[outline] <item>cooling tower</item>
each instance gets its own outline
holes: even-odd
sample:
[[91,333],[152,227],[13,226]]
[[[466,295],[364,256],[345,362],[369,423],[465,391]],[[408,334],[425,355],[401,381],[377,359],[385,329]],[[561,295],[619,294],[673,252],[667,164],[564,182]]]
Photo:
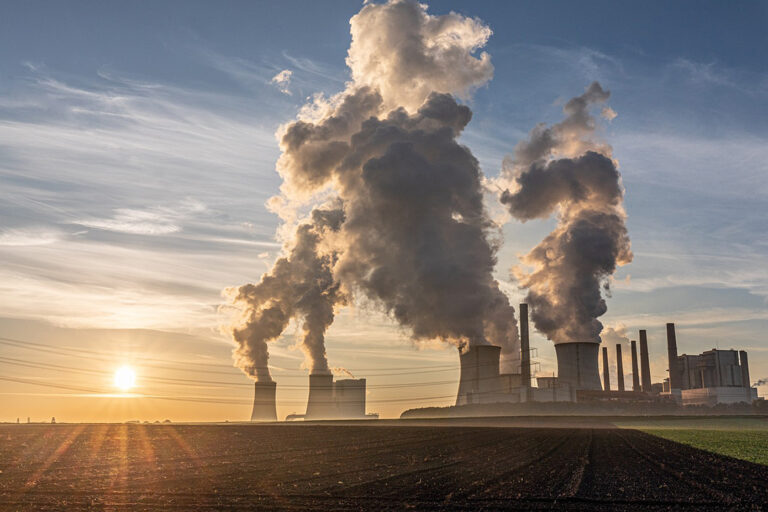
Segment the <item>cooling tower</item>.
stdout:
[[255,390],[251,421],[277,421],[276,408],[276,382],[272,381],[265,382],[260,381],[255,383]]
[[639,330],[640,340],[640,360],[641,370],[642,391],[646,393],[650,393],[652,389],[649,360],[649,356],[646,330]]
[[631,358],[633,381],[633,391],[641,391],[640,378],[638,366],[637,349],[636,344],[636,340],[631,340]]
[[314,374],[309,376],[309,392],[306,412],[305,417],[306,420],[331,419],[336,418],[338,414],[333,394],[333,374]]
[[602,347],[603,371],[603,389],[606,391],[610,391],[610,371],[608,361],[608,351],[607,347]]
[[473,345],[464,353],[460,355],[461,372],[456,405],[462,405],[474,403],[492,403],[498,401],[501,382],[499,376],[499,363],[501,347],[490,345]]
[[574,342],[570,343],[559,343],[555,345],[558,369],[558,382],[566,383],[573,389],[598,390],[602,389],[598,367],[599,344],[592,342]]
[[338,417],[345,419],[364,418],[366,411],[366,379],[345,379],[334,382],[334,396],[338,409]]

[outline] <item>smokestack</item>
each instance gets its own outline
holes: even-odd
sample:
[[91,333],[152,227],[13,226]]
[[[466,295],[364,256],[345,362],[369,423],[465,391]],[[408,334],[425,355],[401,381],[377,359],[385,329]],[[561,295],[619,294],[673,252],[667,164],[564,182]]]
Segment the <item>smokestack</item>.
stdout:
[[254,383],[255,385],[255,390],[251,421],[277,421],[276,408],[276,382],[272,381],[258,381]]
[[527,387],[530,386],[531,379],[530,358],[529,336],[528,319],[528,305],[524,303],[519,305],[519,310],[521,358],[521,381],[523,385]]
[[618,391],[625,391],[624,381],[623,366],[622,349],[621,344],[617,344],[616,347],[617,371],[617,375]]
[[599,344],[591,342],[572,342],[570,343],[559,343],[555,345],[558,369],[558,381],[569,385],[572,390],[582,389],[589,390],[601,390],[598,362]]
[[499,366],[501,347],[492,345],[476,345],[470,346],[467,351],[460,355],[461,372],[456,405],[462,405],[476,403],[492,403],[497,401],[500,389]]
[[309,392],[305,419],[309,420],[324,419],[331,419],[337,417],[337,410],[333,395],[333,374],[309,374]]
[[740,351],[739,354],[742,379],[743,386],[747,388],[751,388],[751,383],[749,373],[748,357],[746,351]]
[[602,347],[603,365],[603,389],[606,391],[610,391],[610,373],[608,363],[608,354],[607,347]]
[[642,392],[650,393],[652,385],[651,380],[649,358],[646,330],[639,330],[640,338],[640,356],[642,387]]
[[633,391],[641,391],[640,382],[640,377],[638,367],[637,353],[636,340],[631,340],[631,358],[633,381]]
[[678,356],[674,323],[667,323],[666,326],[667,335],[668,355],[669,378],[670,390],[675,389],[681,389],[680,374],[678,366]]

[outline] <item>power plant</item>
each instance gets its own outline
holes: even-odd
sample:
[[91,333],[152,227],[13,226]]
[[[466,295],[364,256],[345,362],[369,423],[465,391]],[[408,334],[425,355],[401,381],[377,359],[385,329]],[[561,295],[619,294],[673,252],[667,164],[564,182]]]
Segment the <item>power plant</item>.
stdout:
[[[639,358],[636,339],[630,341],[632,389],[626,390],[622,343],[616,343],[616,390],[611,390],[611,383],[608,346],[602,348],[602,380],[599,367],[600,344],[595,342],[568,342],[554,344],[557,361],[557,376],[539,376],[535,378],[536,386],[532,386],[531,359],[527,304],[521,304],[519,309],[520,349],[520,367],[518,372],[500,373],[501,347],[489,344],[471,345],[460,354],[460,377],[455,405],[540,402],[585,402],[604,401],[641,402],[666,401],[684,405],[708,405],[751,402],[758,400],[757,389],[750,385],[748,359],[746,351],[712,349],[697,355],[679,355],[674,323],[666,324],[669,377],[652,385],[647,330],[639,330]],[[378,416],[366,413],[366,379],[344,379],[336,381],[331,373],[309,374],[309,390],[306,411],[304,415],[292,414],[287,419],[323,420],[334,419],[360,419]],[[251,421],[276,421],[275,381],[256,382]]]
[[557,357],[558,378],[537,378],[538,387],[531,386],[531,374],[530,345],[528,327],[528,304],[521,304],[519,310],[521,364],[520,373],[499,373],[500,347],[491,345],[471,345],[460,357],[460,379],[456,405],[485,404],[504,402],[518,403],[531,402],[575,401],[577,392],[581,390],[601,390],[598,360],[599,344],[592,342],[559,343],[555,345]]
[[[527,304],[520,304],[520,371],[516,373],[499,373],[501,347],[490,345],[473,345],[460,354],[460,377],[456,405],[504,403],[619,400],[624,402],[673,401],[681,405],[714,405],[720,403],[750,403],[758,398],[756,389],[750,386],[747,352],[743,351],[714,349],[695,356],[678,354],[674,323],[667,324],[667,348],[670,372],[668,379],[652,385],[647,330],[639,330],[640,348],[639,359],[636,340],[630,340],[632,379],[632,390],[625,389],[623,351],[621,343],[616,343],[616,357],[617,389],[612,390],[608,348],[594,342],[555,343],[557,362],[557,377],[536,377],[537,386],[531,386],[531,367]],[[602,380],[598,363],[602,354]]]

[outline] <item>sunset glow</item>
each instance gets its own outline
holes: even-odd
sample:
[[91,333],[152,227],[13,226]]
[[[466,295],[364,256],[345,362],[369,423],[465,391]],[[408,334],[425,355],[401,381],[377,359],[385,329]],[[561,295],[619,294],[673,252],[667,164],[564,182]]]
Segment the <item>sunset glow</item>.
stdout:
[[116,370],[114,378],[114,384],[122,391],[128,391],[134,387],[135,387],[136,375],[133,369],[128,366],[123,366]]

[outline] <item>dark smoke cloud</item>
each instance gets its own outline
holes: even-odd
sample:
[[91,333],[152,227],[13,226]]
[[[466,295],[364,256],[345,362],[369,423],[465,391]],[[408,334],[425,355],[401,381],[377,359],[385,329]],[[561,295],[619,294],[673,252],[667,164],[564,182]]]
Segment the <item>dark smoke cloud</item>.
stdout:
[[281,335],[293,317],[303,319],[301,348],[305,352],[312,373],[329,373],[329,368],[325,352],[324,335],[334,318],[334,306],[345,303],[345,297],[331,271],[335,255],[322,252],[320,245],[322,236],[328,232],[338,230],[344,217],[340,210],[317,210],[313,211],[312,222],[299,225],[293,245],[288,255],[277,260],[271,272],[264,274],[258,284],[248,284],[225,291],[238,317],[228,329],[237,346],[234,353],[237,365],[258,381],[271,381],[268,365],[268,343]]
[[[254,376],[261,367],[266,368],[267,342],[278,337],[293,317],[301,316],[305,330],[303,346],[314,371],[327,371],[323,336],[334,317],[334,309],[351,297],[365,299],[382,308],[417,340],[440,339],[461,347],[489,342],[503,346],[503,354],[517,354],[517,331],[513,308],[492,275],[496,260],[498,228],[489,219],[483,203],[482,178],[476,158],[456,140],[471,118],[470,108],[458,104],[452,94],[462,96],[489,80],[493,72],[488,54],[473,55],[486,42],[492,31],[479,21],[453,13],[442,16],[429,16],[424,5],[412,0],[392,0],[383,4],[368,3],[350,20],[352,39],[347,60],[353,78],[345,90],[330,98],[315,96],[300,112],[297,120],[280,128],[279,136],[282,154],[276,166],[283,180],[281,194],[268,203],[283,219],[282,236],[294,240],[291,250],[258,285],[246,285],[231,292],[230,298],[242,314],[241,322],[229,330],[238,345],[236,355],[239,365]],[[339,205],[332,211],[315,211],[311,222],[301,222],[303,208],[321,199]]]
[[596,82],[588,87],[585,93],[570,100],[564,107],[565,120],[551,127],[540,125],[532,130],[529,139],[516,146],[513,160],[505,162],[504,175],[512,182],[510,188],[502,193],[501,201],[515,218],[523,221],[547,217],[557,212],[558,226],[522,260],[534,268],[530,273],[517,269],[516,275],[521,285],[528,289],[527,301],[532,305],[532,318],[537,328],[555,342],[586,341],[600,342],[602,323],[597,319],[608,310],[602,293],[609,293],[609,281],[617,266],[631,261],[632,255],[626,226],[620,173],[610,155],[610,148],[592,139],[596,123],[590,112],[591,106],[608,100],[609,94]]
[[479,166],[469,149],[457,143],[456,138],[471,118],[471,111],[446,94],[433,94],[415,115],[409,115],[403,110],[392,111],[385,119],[369,119],[351,139],[351,151],[339,171],[340,192],[348,219],[342,229],[346,244],[337,268],[342,281],[379,302],[402,326],[407,326],[416,339],[442,339],[458,344],[494,342],[513,350],[516,328],[513,310],[492,276],[497,250],[489,241],[489,231],[494,228],[485,211]]
[[[403,109],[392,110],[384,117],[369,117],[349,139],[346,154],[330,171],[315,167],[305,157],[304,143],[309,143],[322,154],[326,147],[338,146],[335,131],[307,128],[302,120],[302,132],[327,133],[325,142],[318,136],[298,142],[294,126],[288,126],[283,140],[284,158],[302,178],[293,182],[320,189],[332,182],[344,207],[345,221],[335,241],[340,258],[334,271],[344,285],[379,304],[417,339],[442,339],[458,345],[498,343],[509,353],[515,351],[517,336],[513,309],[493,278],[497,247],[490,243],[489,235],[495,228],[485,211],[479,166],[469,149],[455,141],[471,118],[471,111],[449,95],[433,93],[413,116]],[[378,93],[367,88],[350,92],[356,96],[369,93],[371,100],[357,103],[369,105],[375,103]]]

